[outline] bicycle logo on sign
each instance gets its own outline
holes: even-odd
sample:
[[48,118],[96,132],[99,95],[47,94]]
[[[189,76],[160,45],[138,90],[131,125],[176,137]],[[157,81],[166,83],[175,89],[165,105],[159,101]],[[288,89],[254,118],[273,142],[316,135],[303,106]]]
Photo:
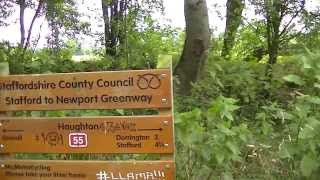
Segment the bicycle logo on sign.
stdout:
[[153,74],[147,73],[149,74],[138,75],[137,85],[139,89],[143,90],[150,89],[157,89],[161,87],[161,80],[158,74]]

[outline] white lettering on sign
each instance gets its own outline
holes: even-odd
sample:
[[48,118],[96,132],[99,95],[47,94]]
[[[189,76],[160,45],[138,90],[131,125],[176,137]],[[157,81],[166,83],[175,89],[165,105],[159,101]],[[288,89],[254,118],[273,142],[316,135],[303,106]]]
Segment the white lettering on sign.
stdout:
[[101,170],[100,172],[96,174],[97,178],[97,180],[137,180],[141,179],[148,180],[155,180],[153,179],[164,180],[165,178],[165,174],[163,171],[155,170],[152,172],[135,172],[137,173],[132,172],[124,173],[124,174],[119,172],[119,173],[110,172],[104,171]]
[[83,148],[88,146],[88,143],[87,134],[83,133],[70,133],[69,136],[69,146],[73,148]]

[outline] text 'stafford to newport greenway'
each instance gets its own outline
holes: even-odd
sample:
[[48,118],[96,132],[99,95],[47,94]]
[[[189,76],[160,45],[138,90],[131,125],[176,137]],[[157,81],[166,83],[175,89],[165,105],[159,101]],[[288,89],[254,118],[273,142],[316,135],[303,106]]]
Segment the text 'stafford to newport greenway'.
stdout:
[[161,107],[165,108],[171,106],[171,76],[169,70],[163,70],[145,71],[141,70],[139,71],[133,71],[129,74],[125,72],[104,72],[68,74],[27,75],[7,76],[0,77],[0,104],[4,107],[2,110],[9,111],[22,110],[20,109],[28,110],[41,109],[39,110],[72,109],[99,109],[122,108],[152,108]]

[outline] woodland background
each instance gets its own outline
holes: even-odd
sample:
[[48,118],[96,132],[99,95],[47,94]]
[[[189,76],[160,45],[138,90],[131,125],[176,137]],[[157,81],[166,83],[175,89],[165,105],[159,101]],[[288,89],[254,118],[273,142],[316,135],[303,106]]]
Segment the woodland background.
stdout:
[[[16,15],[20,33],[20,42],[0,41],[0,63],[7,62],[10,68],[10,74],[22,74],[102,71],[158,68],[168,67],[172,59],[174,70],[176,155],[177,179],[227,179],[317,179],[320,175],[320,16],[320,1],[313,1],[314,6],[312,10],[305,7],[309,0],[226,0],[226,25],[225,32],[214,36],[215,29],[209,29],[208,8],[206,0],[184,0],[185,4],[186,29],[181,29],[161,24],[153,18],[154,14],[163,12],[163,2],[159,0],[101,0],[101,8],[104,33],[92,33],[90,22],[85,21],[80,17],[87,16],[77,10],[77,4],[84,2],[73,0],[0,0],[0,25],[3,29],[12,22],[8,20]],[[48,117],[149,114],[158,113],[153,110],[115,110],[111,111],[91,110],[79,111],[48,111],[16,112],[17,116]],[[40,154],[36,155],[20,154],[17,158],[62,159],[157,159],[157,156],[143,155],[113,156],[63,155],[59,154],[55,155]],[[38,18],[45,18],[49,31],[46,35],[33,30]],[[84,49],[78,39],[84,35],[96,40],[96,46]],[[245,17],[242,11],[249,7],[254,11],[255,17]],[[31,20],[26,23],[25,10],[35,12]],[[38,46],[40,37],[46,37],[45,46]]]

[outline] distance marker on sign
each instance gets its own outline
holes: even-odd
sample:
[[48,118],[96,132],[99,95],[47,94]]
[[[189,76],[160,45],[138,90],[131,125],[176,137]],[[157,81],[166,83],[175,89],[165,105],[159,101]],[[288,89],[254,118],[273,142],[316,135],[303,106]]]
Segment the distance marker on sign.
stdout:
[[160,116],[108,117],[95,117],[63,118],[52,118],[48,119],[44,118],[19,119],[11,118],[4,118],[0,119],[0,143],[5,147],[0,150],[0,153],[173,153],[173,129],[172,116],[168,115],[160,115]]

